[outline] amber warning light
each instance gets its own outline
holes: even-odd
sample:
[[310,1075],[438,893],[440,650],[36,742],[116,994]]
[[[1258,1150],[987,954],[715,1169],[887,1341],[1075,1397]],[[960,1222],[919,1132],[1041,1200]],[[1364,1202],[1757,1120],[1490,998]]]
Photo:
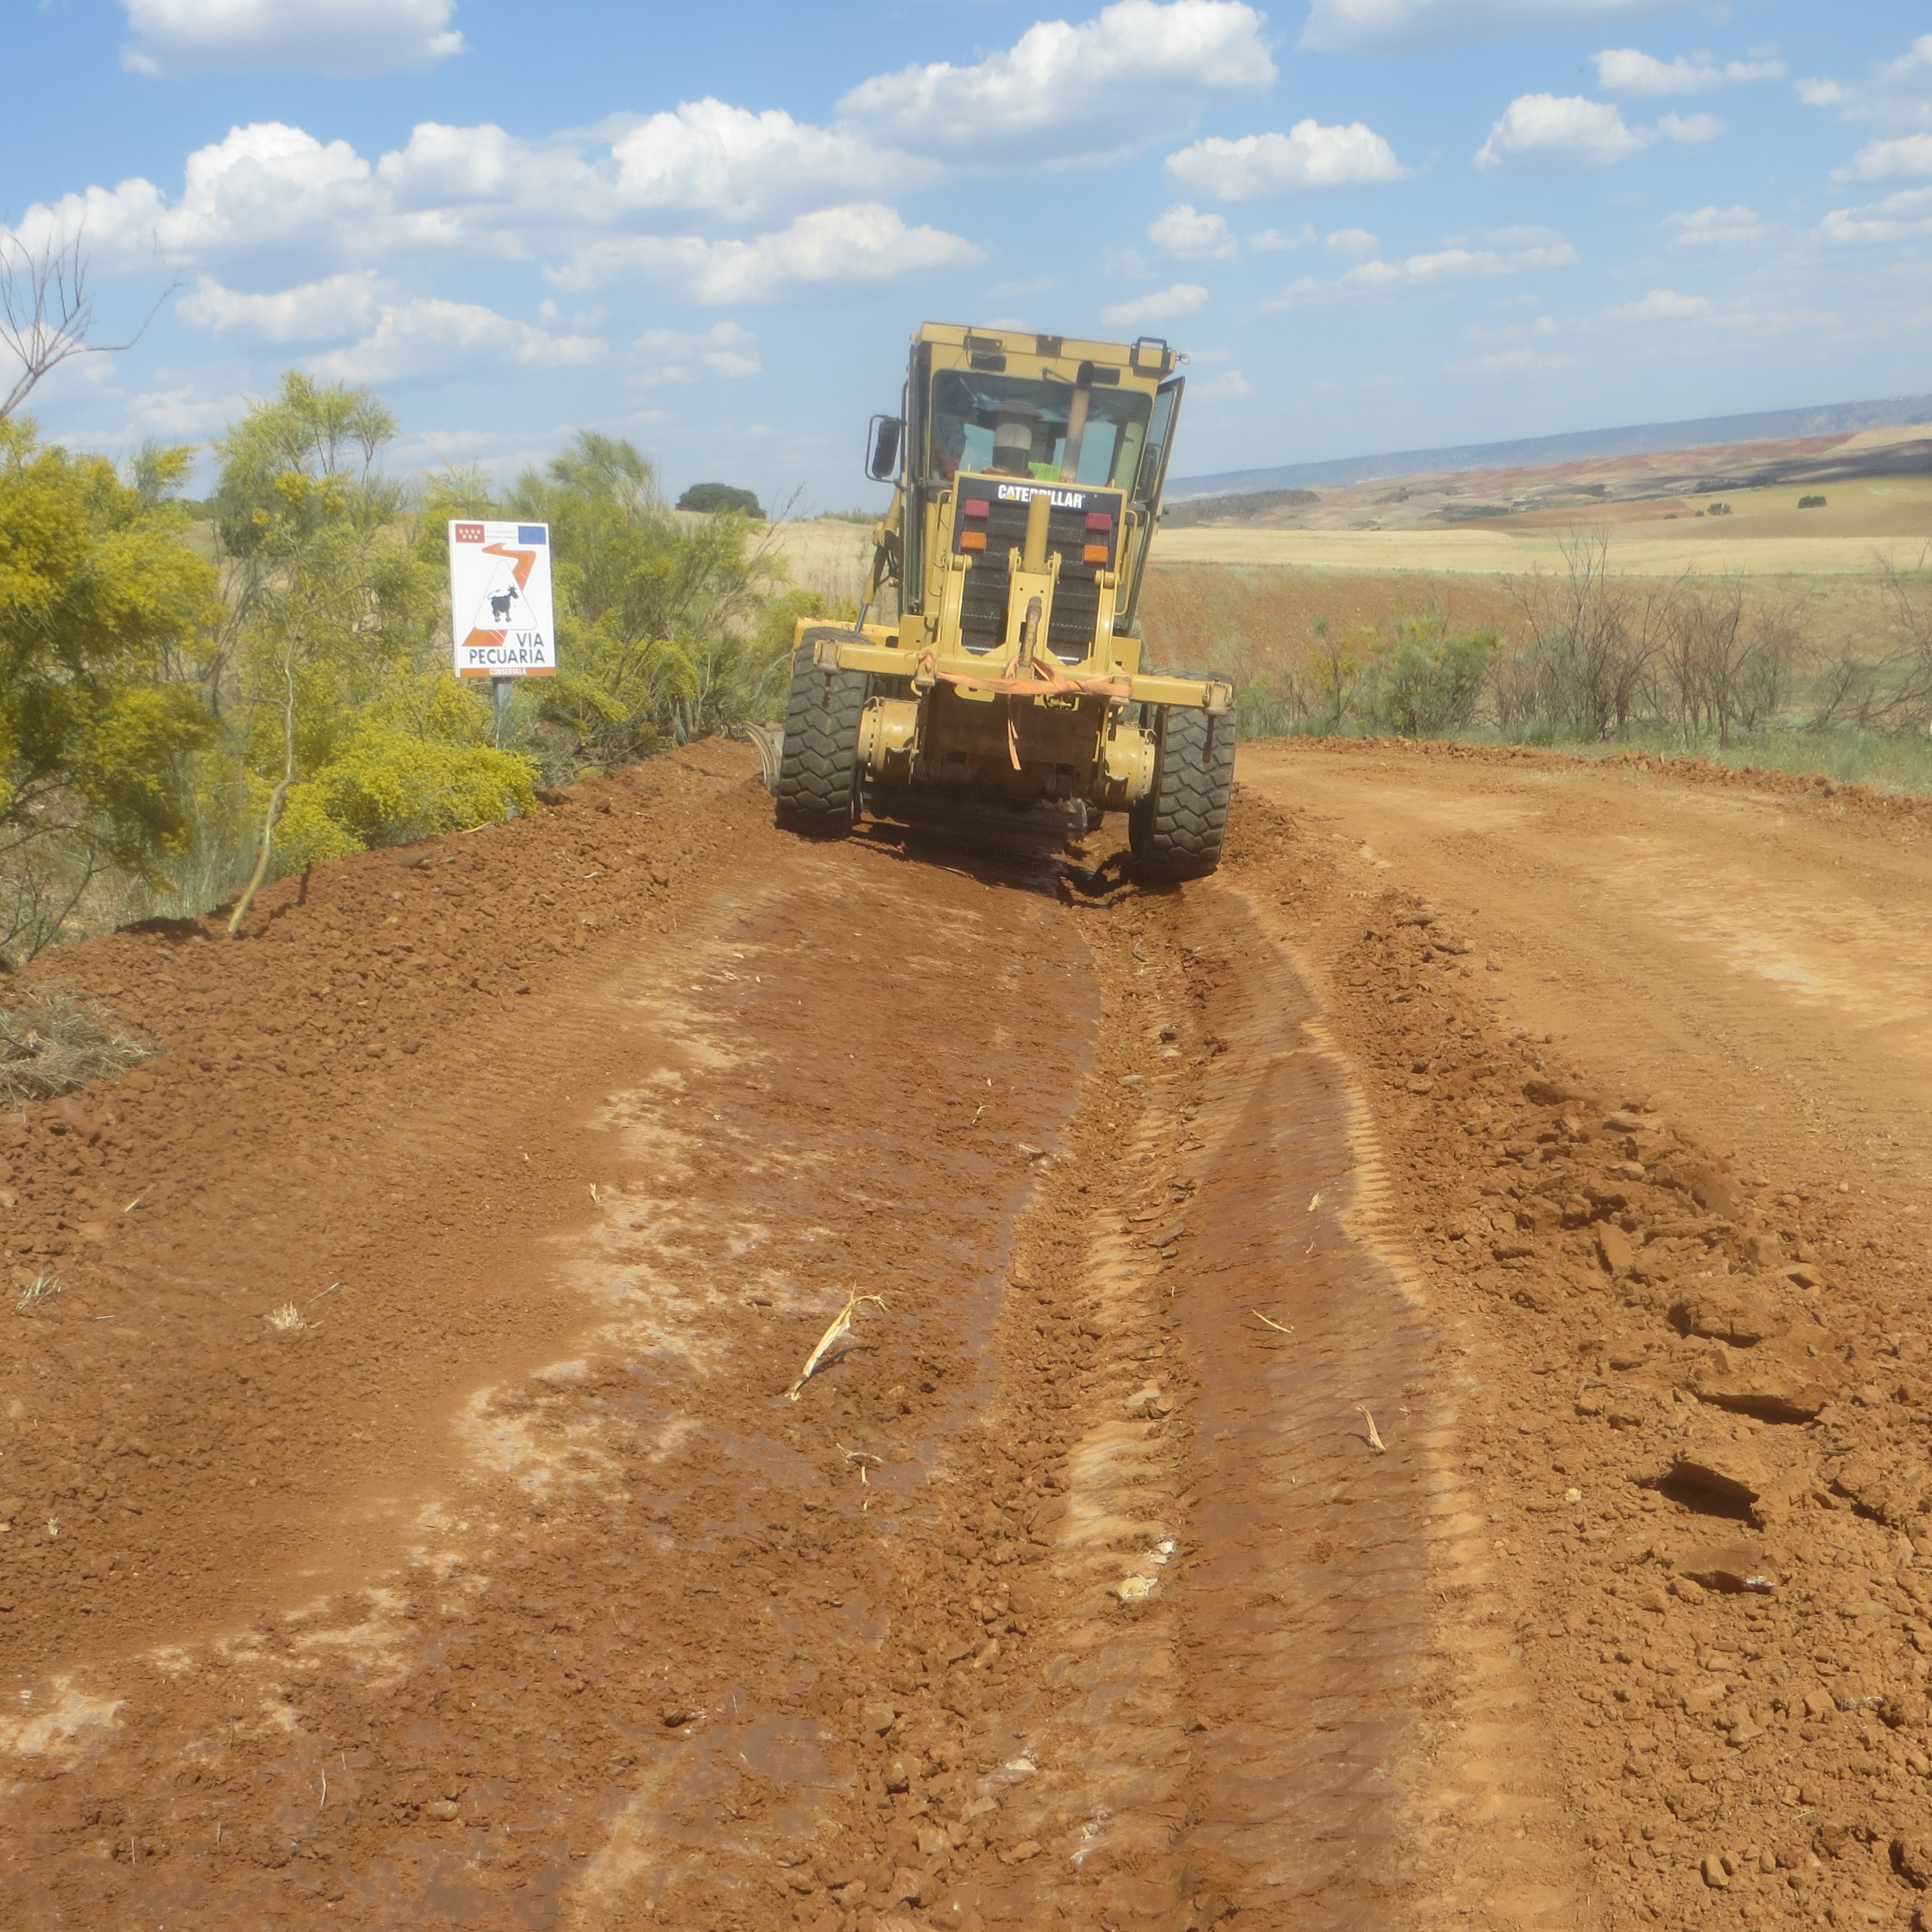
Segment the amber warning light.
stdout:
[[459,676],[500,680],[554,675],[557,669],[548,525],[484,520],[452,522],[449,526],[450,586],[454,668]]

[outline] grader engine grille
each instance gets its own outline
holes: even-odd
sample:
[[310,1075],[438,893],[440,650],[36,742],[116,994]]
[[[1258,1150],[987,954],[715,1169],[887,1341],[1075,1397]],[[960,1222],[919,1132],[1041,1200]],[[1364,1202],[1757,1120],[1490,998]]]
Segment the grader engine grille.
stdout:
[[1030,500],[1041,490],[1051,496],[1047,547],[1061,557],[1060,570],[1046,643],[1052,654],[1066,664],[1080,662],[1092,650],[1100,604],[1096,575],[1115,566],[1124,500],[1120,494],[1046,484],[967,477],[959,478],[955,511],[953,548],[972,556],[961,602],[962,640],[967,650],[983,655],[1006,645],[1009,553],[1024,546]]

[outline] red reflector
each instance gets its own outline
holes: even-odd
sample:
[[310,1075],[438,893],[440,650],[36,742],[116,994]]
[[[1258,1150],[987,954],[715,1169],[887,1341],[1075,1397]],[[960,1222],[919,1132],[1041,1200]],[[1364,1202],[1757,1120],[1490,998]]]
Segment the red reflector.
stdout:
[[959,540],[960,549],[968,551],[984,551],[987,544],[987,534],[982,531],[968,531],[962,534]]
[[1088,513],[1086,518],[1086,528],[1090,531],[1109,531],[1113,526],[1113,520],[1110,513],[1095,512]]
[[1108,547],[1103,544],[1090,544],[1084,546],[1082,554],[1083,562],[1088,564],[1106,564],[1108,557]]
[[989,502],[986,500],[965,500],[962,506],[962,514],[968,518],[986,518],[989,514]]

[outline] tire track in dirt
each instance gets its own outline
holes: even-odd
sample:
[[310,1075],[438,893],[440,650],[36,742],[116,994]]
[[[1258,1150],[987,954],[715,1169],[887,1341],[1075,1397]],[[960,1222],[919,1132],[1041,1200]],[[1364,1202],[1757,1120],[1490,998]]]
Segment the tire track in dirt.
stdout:
[[[1214,888],[1153,898],[1088,881],[1058,905],[1040,856],[968,862],[881,837],[832,848],[778,838],[694,764],[650,794],[706,780],[718,872],[670,886],[646,931],[598,938],[561,982],[514,964],[532,1005],[514,1046],[434,1046],[356,1114],[296,1064],[252,1090],[298,1187],[187,1163],[137,1244],[34,1327],[51,1348],[175,1252],[197,1202],[221,1198],[252,1302],[322,1260],[352,1279],[313,1328],[157,1359],[131,1400],[179,1422],[166,1445],[187,1469],[148,1568],[63,1586],[125,1594],[117,1617],[82,1642],[42,1614],[43,1666],[21,1654],[4,1804],[17,1847],[0,1893],[37,1924],[93,1928],[143,1916],[226,1925],[784,1928],[844,1932],[909,1912],[929,1927],[1352,1924],[1423,1902],[1442,1864],[1414,1821],[1430,1709],[1474,1711],[1432,1612],[1453,1525],[1418,1390],[1433,1340],[1364,1224],[1373,1167],[1334,1057],[1310,1043],[1308,996],[1234,895]],[[355,915],[428,928],[467,901],[459,873],[417,911],[368,866],[361,902],[326,875],[292,917],[356,957]],[[156,1062],[158,1114],[219,1144],[206,1054]],[[398,1011],[395,972],[302,968],[324,1013]],[[242,998],[248,954],[194,951],[169,952],[177,1003]],[[841,1302],[861,1292],[856,1340],[791,1405],[780,1394]],[[259,1402],[294,1424],[233,1450],[196,1413]],[[167,1610],[176,1579],[206,1571],[224,1532],[243,1557],[248,1616],[218,1575]],[[131,1102],[110,1158],[152,1160]],[[43,1426],[85,1476],[76,1422],[50,1413]],[[472,1297],[494,1317],[483,1349],[459,1344]],[[408,1172],[416,1198],[380,1205],[382,1172]],[[233,1485],[259,1466],[275,1487],[238,1510]],[[1390,1447],[1372,1454],[1355,1402],[1377,1411]],[[575,849],[634,834],[590,820]],[[119,940],[97,971],[126,975]]]
[[[1918,1192],[1904,1173],[1924,1160],[1923,1092],[1852,1007],[1832,1037],[1760,987],[1728,936],[1761,916],[1732,895],[1701,928],[1651,944],[1648,902],[1632,894],[1597,904],[1552,874],[1516,916],[1525,853],[1450,833],[1430,871],[1392,829],[1376,850],[1311,868],[1316,888],[1294,923],[1394,1162],[1396,1218],[1463,1357],[1460,1457],[1481,1496],[1480,1532],[1509,1637],[1535,1692],[1557,1816],[1549,1838],[1583,1860],[1583,1922],[1606,1927],[1916,1924],[1924,1916],[1932,1822],[1932,1496]],[[1577,838],[1603,833],[1606,796],[1640,822],[1697,826],[1697,852],[1672,846],[1673,884],[1700,856],[1716,878],[1767,861],[1856,903],[1899,893],[1904,916],[1869,922],[1879,981],[1922,943],[1910,882],[1924,878],[1923,801],[1879,801],[1845,816],[1824,799],[1780,817],[1793,788],[1726,780],[1726,814],[1683,808],[1670,772],[1645,776],[1523,759],[1515,772],[1444,771],[1432,812],[1452,828],[1501,796],[1514,808],[1565,791]],[[1311,802],[1331,806],[1330,782],[1416,797],[1445,759],[1385,746],[1263,759],[1267,803],[1298,796],[1286,774],[1306,764]],[[1533,952],[1568,967],[1558,996],[1541,980],[1481,977],[1482,950],[1414,887],[1450,878],[1508,965]],[[1689,1024],[1669,1101],[1616,1081],[1616,1069]],[[1898,1142],[1873,1147],[1859,1131],[1874,1087],[1892,1108]],[[1759,1104],[1790,1080],[1805,1094],[1809,1120]],[[1749,1055],[1711,1052],[1718,1030],[1750,1030]],[[1820,984],[1854,981],[1865,966],[1847,956]],[[1560,1041],[1534,1027],[1559,1010],[1574,1030]],[[1334,820],[1314,811],[1297,820],[1322,839]]]

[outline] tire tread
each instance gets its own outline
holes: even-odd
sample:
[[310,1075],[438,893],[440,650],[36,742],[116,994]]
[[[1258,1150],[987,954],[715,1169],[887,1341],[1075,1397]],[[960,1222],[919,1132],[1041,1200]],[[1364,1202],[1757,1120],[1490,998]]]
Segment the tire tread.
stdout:
[[[1222,856],[1232,792],[1237,730],[1234,712],[1211,714],[1189,707],[1162,706],[1154,787],[1144,812],[1136,851],[1144,868],[1161,878],[1178,880],[1205,876],[1216,869]],[[1192,677],[1207,674],[1189,670],[1175,674]]]
[[864,672],[820,668],[814,662],[811,647],[820,636],[839,634],[808,632],[794,655],[775,798],[776,819],[781,825],[804,832],[842,832],[851,828],[859,782],[858,746],[860,723],[868,693],[869,678]]

